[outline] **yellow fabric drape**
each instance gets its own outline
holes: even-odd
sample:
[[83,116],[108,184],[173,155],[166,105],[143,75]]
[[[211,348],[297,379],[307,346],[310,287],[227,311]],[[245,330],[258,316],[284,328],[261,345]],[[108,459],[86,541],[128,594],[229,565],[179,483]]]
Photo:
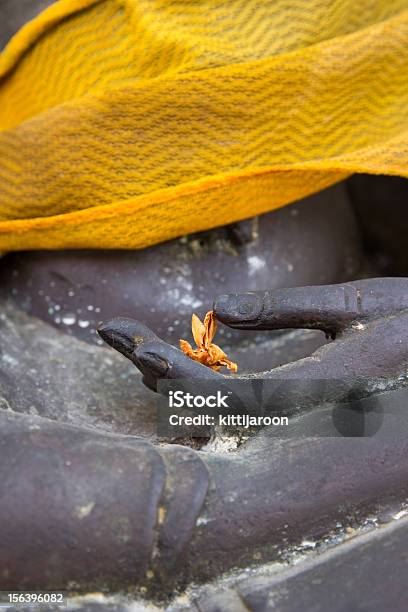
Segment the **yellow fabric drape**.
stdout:
[[119,0],[59,0],[16,34],[0,57],[0,250],[51,248],[140,248],[187,233],[210,228],[280,207],[323,188],[357,171],[408,176],[408,0]]

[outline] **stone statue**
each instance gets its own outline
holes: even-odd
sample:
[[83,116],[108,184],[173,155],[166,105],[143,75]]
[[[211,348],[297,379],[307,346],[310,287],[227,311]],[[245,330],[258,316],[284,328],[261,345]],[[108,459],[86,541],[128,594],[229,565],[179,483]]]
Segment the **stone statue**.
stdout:
[[[408,494],[408,444],[399,395],[406,389],[408,366],[408,267],[406,251],[406,183],[397,179],[356,177],[303,201],[257,218],[135,252],[77,251],[6,254],[0,261],[0,588],[118,592],[164,603],[193,583],[203,584],[234,568],[249,569],[273,560],[286,560],[289,548],[306,539],[317,541],[349,525],[358,527],[363,517],[401,504]],[[188,337],[191,313],[203,314],[214,301],[215,314],[226,326],[220,331],[223,345],[240,365],[240,376],[275,378],[284,373],[294,379],[347,379],[375,399],[385,416],[383,434],[370,437],[333,437],[333,396],[312,395],[291,425],[299,434],[281,440],[266,428],[233,447],[201,440],[159,440],[156,429],[154,392],[160,379],[223,377],[190,359],[175,347],[179,338]],[[50,1],[6,3],[8,18],[0,24],[1,44],[5,44],[14,31]],[[235,599],[228,610],[239,610]]]

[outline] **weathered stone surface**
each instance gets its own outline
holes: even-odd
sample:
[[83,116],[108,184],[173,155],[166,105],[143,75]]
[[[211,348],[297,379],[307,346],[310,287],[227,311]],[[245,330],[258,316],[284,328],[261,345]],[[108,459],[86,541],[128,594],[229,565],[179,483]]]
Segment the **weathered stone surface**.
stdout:
[[204,582],[234,568],[255,567],[260,563],[285,559],[287,549],[298,545],[304,538],[316,541],[329,535],[337,524],[359,524],[370,512],[384,513],[390,505],[401,504],[408,495],[408,444],[407,440],[330,438],[280,441],[259,437],[248,449],[223,457],[174,445],[156,446],[137,437],[98,432],[94,429],[75,427],[35,416],[20,415],[0,410],[0,479],[7,492],[0,505],[0,568],[0,587],[87,590],[131,589],[140,595],[146,593],[163,601],[193,582]]
[[408,591],[408,520],[404,519],[385,528],[359,536],[313,559],[273,576],[266,574],[239,581],[235,586],[202,595],[196,602],[197,609],[201,612],[267,612],[271,611],[292,612],[303,610],[310,612],[348,612],[352,611],[381,612],[388,610],[403,612],[407,611]]
[[66,335],[37,319],[27,316],[5,300],[0,302],[0,408],[17,412],[41,416],[78,425],[95,427],[104,430],[150,437],[155,436],[155,396],[141,384],[141,377],[127,361],[110,349],[90,345]]
[[[406,439],[272,439],[266,430],[237,452],[223,457],[175,446],[152,446],[134,435],[154,438],[154,395],[142,387],[140,378],[126,360],[108,349],[94,347],[64,334],[2,302],[0,324],[1,360],[0,364],[2,467],[2,482],[16,482],[14,493],[3,498],[0,542],[14,542],[13,575],[18,584],[39,585],[44,574],[47,586],[79,585],[81,589],[103,587],[107,589],[150,584],[154,596],[164,598],[193,581],[211,580],[234,567],[255,567],[261,563],[285,558],[286,550],[306,537],[318,542],[340,521],[357,522],[372,512],[386,512],[389,503],[401,503],[408,494],[407,463],[408,449]],[[34,547],[47,551],[55,550],[55,563],[49,563],[46,575],[22,559],[37,559]],[[156,524],[153,539],[139,533],[141,523],[147,520],[154,526],[162,502],[166,510],[163,521]],[[307,434],[315,421],[315,412],[303,414],[295,425]],[[27,508],[27,516],[18,512],[10,524],[11,508]],[[22,525],[38,534],[35,542],[21,529]],[[98,561],[89,567],[85,561],[91,553]],[[43,494],[32,483],[44,483]],[[74,428],[55,421],[63,421],[83,428]],[[127,518],[116,524],[115,517]],[[101,514],[92,514],[98,506]]]
[[408,195],[408,179],[395,176],[377,176],[356,174],[349,179],[346,184],[362,231],[363,245],[379,274],[404,276],[408,274],[408,252],[406,246],[408,227],[407,205]]

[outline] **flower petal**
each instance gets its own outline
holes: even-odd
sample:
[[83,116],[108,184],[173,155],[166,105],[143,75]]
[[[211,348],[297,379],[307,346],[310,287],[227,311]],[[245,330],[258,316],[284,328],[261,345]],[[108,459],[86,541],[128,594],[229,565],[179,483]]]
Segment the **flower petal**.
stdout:
[[196,314],[192,314],[192,332],[197,348],[193,349],[190,343],[184,340],[180,340],[180,348],[190,358],[216,371],[220,370],[221,367],[226,367],[230,370],[236,372],[238,368],[236,364],[229,360],[225,352],[218,346],[211,342],[216,332],[217,324],[215,316],[213,311],[209,311],[205,316],[203,324]]
[[203,347],[204,343],[204,339],[206,332],[206,328],[197,315],[193,314],[192,317],[192,334],[198,348]]
[[217,324],[215,316],[213,311],[209,311],[205,316],[204,321],[204,325],[206,332],[204,338],[204,345],[208,348],[214,337],[217,329]]
[[188,341],[181,339],[180,338],[179,343],[180,349],[188,356],[193,358],[193,353],[194,353],[193,349],[191,345]]

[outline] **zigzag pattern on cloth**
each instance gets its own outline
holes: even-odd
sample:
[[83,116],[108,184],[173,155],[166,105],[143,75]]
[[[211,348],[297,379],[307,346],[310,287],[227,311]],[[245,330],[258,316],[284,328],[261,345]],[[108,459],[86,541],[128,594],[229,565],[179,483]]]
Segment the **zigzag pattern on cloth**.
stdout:
[[187,233],[225,224],[280,207],[330,185],[356,171],[408,176],[408,0],[228,0],[59,0],[15,35],[0,57],[0,251],[42,248],[141,248]]

